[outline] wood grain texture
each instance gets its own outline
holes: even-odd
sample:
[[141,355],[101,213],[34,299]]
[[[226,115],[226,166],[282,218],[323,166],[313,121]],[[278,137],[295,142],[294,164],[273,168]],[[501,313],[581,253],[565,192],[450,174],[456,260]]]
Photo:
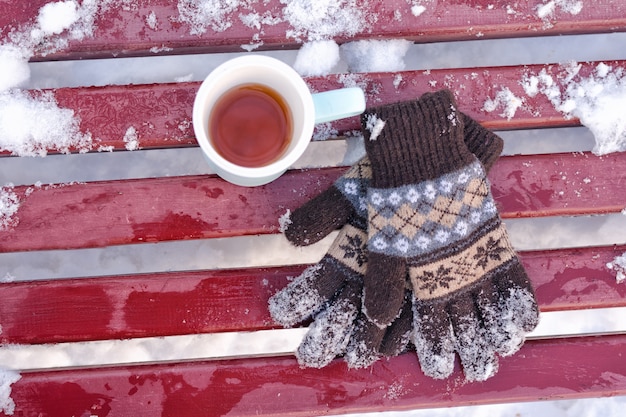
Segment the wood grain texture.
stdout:
[[501,371],[485,382],[466,383],[458,367],[452,376],[445,380],[437,380],[424,376],[413,352],[387,360],[378,361],[369,369],[349,370],[341,359],[321,369],[303,368],[291,357],[264,358],[68,370],[48,372],[24,372],[20,380],[13,384],[11,395],[21,415],[45,415],[51,417],[86,415],[133,417],[140,415],[171,417],[220,416],[226,415],[249,416],[265,415],[302,416],[400,410],[538,400],[585,398],[626,394],[626,362],[622,358],[626,346],[626,335],[528,341],[517,354],[500,360]]
[[[316,26],[308,27],[289,17],[285,3],[277,0],[247,2],[223,14],[205,17],[205,24],[194,26],[182,18],[176,3],[165,0],[136,0],[131,7],[112,7],[101,9],[95,18],[93,35],[80,40],[74,40],[64,32],[54,39],[67,39],[67,46],[59,48],[44,42],[36,47],[34,59],[67,59],[195,53],[244,51],[244,47],[263,49],[295,48],[316,35]],[[554,13],[541,17],[537,7],[543,3],[533,0],[518,0],[513,5],[485,0],[467,0],[427,3],[425,11],[416,17],[411,11],[411,3],[404,0],[367,0],[350,10],[360,24],[352,30],[343,30],[332,37],[339,43],[355,40],[383,38],[402,38],[422,43],[461,40],[608,32],[622,31],[626,29],[626,5],[623,1],[600,0],[576,13],[555,6]],[[6,40],[11,30],[23,31],[31,28],[46,0],[19,2],[2,0],[4,13],[0,17],[0,40]],[[264,16],[265,20],[246,25],[244,21],[247,16]],[[151,26],[148,20],[150,14],[156,24]]]
[[[339,74],[322,77],[309,77],[305,79],[311,91],[320,92],[345,87],[359,86],[365,93],[367,106],[374,106],[417,98],[426,92],[448,88],[454,93],[460,110],[466,113],[486,127],[493,130],[503,130],[576,126],[580,124],[578,120],[560,113],[545,95],[540,93],[530,98],[521,82],[542,73],[549,76],[563,92],[570,81],[565,67],[557,64],[542,65],[451,69],[424,71],[407,71],[391,73],[369,73]],[[192,126],[192,114],[193,102],[200,83],[194,82],[183,83],[50,89],[59,107],[73,111],[83,134],[90,134],[92,138],[91,147],[82,146],[81,151],[126,150],[125,135],[129,128],[134,128],[140,149],[168,148],[188,146],[197,146]],[[495,99],[502,90],[507,90],[520,100],[520,106],[510,116],[505,113],[506,102],[489,112],[485,110],[485,102]],[[327,130],[339,135],[351,135],[361,130],[358,116],[330,123]],[[592,74],[600,62],[581,63],[575,82]],[[626,70],[626,61],[606,61],[615,71]],[[32,96],[40,95],[40,91],[31,91]],[[0,150],[0,155],[8,156],[8,152]],[[49,153],[56,153],[56,149],[49,149]]]
[[[299,275],[307,265],[276,268],[174,272],[60,280],[6,283],[0,286],[0,323],[3,331],[0,335],[0,343],[26,343],[31,344],[99,340],[234,331],[252,331],[276,327],[269,315],[267,303],[269,297],[287,284],[289,278]],[[565,249],[521,253],[521,258],[536,290],[541,310],[548,311],[626,306],[626,286],[616,283],[615,273],[607,269],[606,264],[625,251],[626,246]]]
[[[278,220],[288,209],[293,210],[331,185],[347,168],[329,168],[291,171],[266,186],[249,188],[235,186],[215,176],[195,176],[98,182],[36,187],[15,187],[14,191],[20,200],[19,210],[14,216],[18,225],[0,231],[0,252],[54,249],[74,249],[126,244],[276,233],[280,230]],[[617,153],[599,157],[585,153],[501,157],[490,174],[493,195],[503,218],[617,213],[624,209],[624,181],[626,177],[626,153]]]

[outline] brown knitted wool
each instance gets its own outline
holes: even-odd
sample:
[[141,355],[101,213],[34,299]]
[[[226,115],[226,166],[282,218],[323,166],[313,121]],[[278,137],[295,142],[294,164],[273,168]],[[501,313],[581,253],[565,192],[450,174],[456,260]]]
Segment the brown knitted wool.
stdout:
[[414,300],[413,340],[424,372],[436,378],[446,377],[453,369],[455,351],[459,356],[468,380],[484,380],[497,371],[497,353],[508,355],[516,351],[523,342],[525,334],[537,324],[538,310],[533,290],[512,246],[497,212],[483,166],[469,150],[464,140],[465,117],[458,112],[452,94],[444,90],[433,94],[426,94],[416,101],[370,109],[362,118],[363,127],[371,133],[365,137],[366,150],[372,165],[372,183],[368,190],[368,265],[364,280],[363,310],[367,318],[381,328],[387,327],[402,314],[406,277],[409,277]]

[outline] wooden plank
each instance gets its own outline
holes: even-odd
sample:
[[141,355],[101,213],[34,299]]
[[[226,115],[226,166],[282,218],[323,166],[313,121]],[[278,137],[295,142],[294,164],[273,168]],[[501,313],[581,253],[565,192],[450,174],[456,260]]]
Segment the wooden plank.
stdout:
[[[184,272],[27,282],[6,283],[0,286],[0,323],[3,331],[0,335],[0,343],[30,344],[131,338],[231,331],[252,331],[275,327],[267,310],[267,299],[288,282],[288,277],[298,276],[306,266],[259,269]],[[542,312],[548,311],[626,306],[626,286],[616,283],[615,272],[606,269],[606,263],[626,251],[626,246],[614,247],[604,247],[528,252],[521,253],[521,257],[536,290]],[[153,314],[157,304],[160,314]]]
[[292,357],[265,358],[84,369],[47,372],[24,372],[21,379],[13,384],[11,396],[16,404],[15,415],[45,415],[50,417],[76,415],[155,416],[219,416],[226,415],[247,416],[268,415],[301,416],[399,410],[538,400],[568,399],[620,395],[626,395],[626,362],[622,359],[626,346],[626,335],[534,341],[528,341],[516,355],[501,359],[499,372],[489,380],[478,383],[466,383],[458,370],[447,380],[434,380],[423,375],[414,353],[408,353],[395,358],[376,362],[371,368],[350,371],[342,360],[337,360],[322,369],[301,368]]
[[[138,0],[125,7],[106,7],[95,16],[93,35],[80,40],[69,39],[67,47],[53,48],[44,42],[36,47],[34,60],[93,58],[149,55],[157,53],[170,54],[242,51],[244,47],[264,49],[296,48],[310,37],[306,25],[284,13],[286,1],[277,0],[245,2],[225,14],[214,14],[215,29],[205,24],[195,29],[181,15],[175,2],[164,0]],[[329,34],[339,43],[353,40],[379,38],[405,38],[417,42],[426,42],[583,33],[618,32],[626,29],[626,5],[625,1],[599,0],[592,5],[585,4],[579,11],[568,11],[556,6],[553,14],[541,17],[538,9],[543,3],[537,0],[518,0],[512,5],[483,0],[454,2],[424,2],[425,10],[416,17],[411,11],[411,3],[404,0],[372,0],[359,4],[358,9],[349,9],[352,24],[359,23],[353,30],[333,31]],[[46,0],[25,2],[3,2],[4,13],[0,17],[0,41],[6,42],[10,31],[29,32]],[[244,24],[241,16],[257,16],[256,24]],[[67,34],[63,33],[54,39],[67,39]],[[210,16],[205,16],[204,21],[211,21]],[[319,27],[310,27],[313,32]],[[344,10],[351,6],[344,4]]]
[[[238,187],[212,176],[196,176],[99,182],[37,187],[15,187],[14,191],[20,200],[19,210],[14,216],[18,222],[17,226],[0,231],[0,252],[101,247],[110,245],[277,233],[279,228],[278,218],[289,209],[294,209],[329,186],[346,168],[326,168],[301,171],[291,171],[266,186],[253,188]],[[624,186],[626,153],[616,153],[600,157],[585,153],[563,154],[501,157],[491,173],[492,190],[503,218],[616,213],[624,209]]]
[[[349,86],[359,86],[365,91],[368,107],[416,98],[425,92],[448,88],[454,92],[461,110],[465,112],[488,128],[495,130],[568,126],[578,125],[579,121],[574,118],[568,118],[556,110],[543,94],[528,98],[520,83],[526,76],[539,74],[543,71],[558,83],[563,80],[563,68],[559,65],[544,65],[453,69],[425,71],[408,71],[393,73],[343,74],[306,78],[310,89],[317,92]],[[191,122],[193,103],[199,82],[182,83],[50,89],[60,107],[73,110],[79,122],[82,133],[91,133],[93,142],[90,150],[126,150],[125,135],[129,128],[134,128],[141,149],[193,146],[197,146]],[[510,119],[502,115],[503,108],[489,113],[484,110],[485,101],[494,98],[503,88],[507,88],[517,97],[524,100],[524,105],[520,107]],[[357,116],[331,123],[331,128],[340,135],[360,130],[360,123]],[[599,62],[581,63],[580,76],[587,77]],[[615,70],[622,69],[626,71],[626,61],[605,62]],[[33,96],[39,95],[40,91],[32,91]],[[9,153],[0,151],[0,155]]]

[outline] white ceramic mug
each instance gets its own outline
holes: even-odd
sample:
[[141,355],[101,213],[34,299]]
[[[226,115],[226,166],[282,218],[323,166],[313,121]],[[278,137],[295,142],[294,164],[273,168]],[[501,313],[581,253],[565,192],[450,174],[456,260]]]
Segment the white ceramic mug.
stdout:
[[[357,115],[365,111],[365,100],[363,91],[359,88],[345,88],[312,94],[304,81],[296,71],[281,61],[264,55],[245,55],[225,62],[212,71],[202,83],[195,98],[193,110],[193,126],[197,140],[209,165],[220,177],[234,184],[245,186],[256,186],[268,183],[279,177],[302,155],[310,142],[315,124]],[[244,167],[231,162],[218,153],[212,143],[209,132],[209,118],[216,102],[227,92],[238,86],[248,84],[260,84],[276,91],[284,100],[290,111],[292,118],[292,138],[285,151],[275,161],[261,167]]]

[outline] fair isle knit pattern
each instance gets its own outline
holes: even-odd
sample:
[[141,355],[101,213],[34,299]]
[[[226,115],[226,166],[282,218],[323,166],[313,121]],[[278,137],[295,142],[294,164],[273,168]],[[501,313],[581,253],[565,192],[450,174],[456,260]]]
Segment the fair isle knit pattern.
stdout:
[[367,202],[366,200],[367,190],[370,184],[372,175],[371,164],[368,158],[364,157],[351,167],[346,173],[336,180],[334,185],[352,205],[356,211],[356,215],[364,219],[367,217]]
[[397,257],[407,258],[422,257],[443,248],[457,246],[487,222],[498,216],[496,207],[489,191],[489,185],[480,162],[476,161],[467,166],[443,175],[435,179],[413,184],[390,188],[369,188],[368,194],[369,237],[368,246],[369,251]]

